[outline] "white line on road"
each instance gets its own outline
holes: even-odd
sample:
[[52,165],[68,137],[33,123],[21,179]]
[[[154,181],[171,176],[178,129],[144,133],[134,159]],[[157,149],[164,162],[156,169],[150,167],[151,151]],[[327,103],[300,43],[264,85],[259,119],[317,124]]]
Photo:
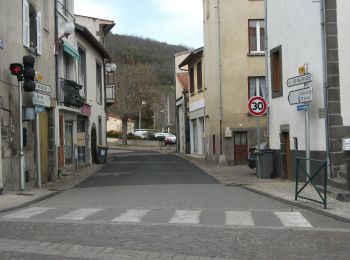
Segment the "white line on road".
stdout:
[[140,222],[141,220],[150,210],[140,210],[133,209],[129,210],[117,217],[112,220],[112,221],[119,222]]
[[199,210],[177,210],[174,215],[170,220],[169,223],[173,223],[190,224],[198,224],[199,222],[199,217],[201,213],[201,211]]
[[56,219],[63,220],[83,220],[92,215],[102,210],[103,209],[91,208],[81,208],[74,211],[59,217],[56,217]]
[[31,208],[24,209],[8,215],[3,216],[3,218],[10,219],[24,219],[29,218],[47,211],[54,208],[44,207],[29,207]]
[[228,225],[247,226],[253,226],[255,225],[252,217],[251,212],[245,211],[225,211],[226,217],[225,224]]
[[285,227],[312,227],[312,226],[307,219],[304,218],[300,212],[275,212],[275,214],[280,220]]

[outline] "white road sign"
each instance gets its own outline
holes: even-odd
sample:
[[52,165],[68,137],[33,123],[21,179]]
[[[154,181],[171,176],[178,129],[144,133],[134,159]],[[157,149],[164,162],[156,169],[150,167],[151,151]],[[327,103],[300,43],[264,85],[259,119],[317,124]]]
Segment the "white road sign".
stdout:
[[306,87],[308,88],[305,88],[293,91],[290,91],[288,96],[288,100],[291,106],[292,105],[293,105],[301,103],[311,102],[312,100],[312,88],[310,87]]
[[303,75],[291,78],[287,80],[287,83],[286,81],[288,87],[290,87],[303,84],[310,82],[312,82],[312,74],[307,74]]
[[32,98],[33,104],[39,106],[50,107],[51,105],[51,100],[50,96],[34,92],[32,94]]
[[52,90],[50,86],[44,84],[38,83],[36,83],[35,90],[41,92],[49,94],[51,94]]

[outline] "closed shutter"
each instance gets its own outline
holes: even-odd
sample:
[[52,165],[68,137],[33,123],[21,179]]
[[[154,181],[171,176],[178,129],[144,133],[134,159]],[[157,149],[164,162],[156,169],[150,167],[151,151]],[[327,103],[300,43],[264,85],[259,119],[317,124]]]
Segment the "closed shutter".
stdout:
[[27,1],[28,0],[23,0],[23,44],[24,46],[29,48],[30,46],[30,27],[29,10],[29,5]]
[[42,32],[41,34],[42,26],[42,21],[41,12],[37,12],[36,22],[37,26],[37,54],[41,55],[42,53]]

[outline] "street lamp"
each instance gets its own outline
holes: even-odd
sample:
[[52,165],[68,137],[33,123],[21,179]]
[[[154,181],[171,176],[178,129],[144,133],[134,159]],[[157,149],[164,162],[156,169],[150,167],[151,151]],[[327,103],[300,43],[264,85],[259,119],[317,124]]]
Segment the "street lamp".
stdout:
[[146,105],[146,101],[143,100],[141,103],[141,105],[139,111],[139,129],[141,129],[141,119],[142,109],[142,105]]
[[75,26],[72,22],[66,21],[62,23],[60,27],[61,27],[61,36],[57,39],[55,43],[54,50],[55,55],[57,55],[58,49],[62,46],[64,42],[63,40],[64,36],[66,38],[74,32]]

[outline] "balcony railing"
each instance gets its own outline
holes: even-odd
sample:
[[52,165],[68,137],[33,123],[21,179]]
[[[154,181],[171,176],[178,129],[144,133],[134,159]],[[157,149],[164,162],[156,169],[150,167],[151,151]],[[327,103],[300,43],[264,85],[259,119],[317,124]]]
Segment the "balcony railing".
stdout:
[[86,99],[85,96],[82,95],[81,91],[83,90],[83,86],[76,83],[76,82],[62,78],[60,78],[59,81],[59,85],[57,101],[59,105],[63,105],[67,107],[77,108],[81,108],[85,103]]
[[116,86],[114,85],[107,84],[106,87],[106,104],[110,104],[115,102],[116,96],[115,97],[116,91]]

